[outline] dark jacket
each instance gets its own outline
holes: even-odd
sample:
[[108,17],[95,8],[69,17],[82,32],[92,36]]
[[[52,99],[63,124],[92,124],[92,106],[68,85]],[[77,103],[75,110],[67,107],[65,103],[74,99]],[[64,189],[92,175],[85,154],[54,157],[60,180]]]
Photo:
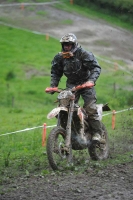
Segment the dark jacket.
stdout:
[[67,82],[66,86],[71,88],[77,85],[85,83],[87,81],[92,81],[95,83],[99,76],[101,71],[101,68],[98,63],[96,59],[92,53],[84,50],[80,47],[79,46],[75,52],[74,51],[74,56],[69,58],[63,58],[61,54],[59,53],[55,56],[51,64],[52,64],[51,73],[51,87],[55,87],[58,86],[60,80],[63,75],[64,74],[67,78]]

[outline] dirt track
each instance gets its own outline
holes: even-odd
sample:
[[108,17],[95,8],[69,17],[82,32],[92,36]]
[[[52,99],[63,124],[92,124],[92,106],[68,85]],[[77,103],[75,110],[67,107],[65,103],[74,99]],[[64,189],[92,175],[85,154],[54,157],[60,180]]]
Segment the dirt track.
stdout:
[[52,173],[51,175],[41,176],[31,176],[28,178],[20,177],[20,178],[9,182],[8,184],[4,184],[5,189],[3,191],[3,195],[0,194],[0,199],[3,200],[89,200],[94,199],[103,200],[107,199],[108,200],[133,200],[133,162],[127,164],[114,166],[115,167],[108,167],[104,170],[99,170],[88,168],[88,170],[82,174],[74,175],[72,171],[68,174],[62,173],[61,175]]
[[[23,177],[17,178],[16,180],[12,179],[7,182],[3,183],[3,191],[0,195],[1,200],[49,200],[71,200],[88,200],[94,199],[103,200],[107,199],[112,200],[118,199],[119,200],[133,200],[133,162],[122,165],[117,165],[113,167],[107,167],[105,170],[99,169],[88,168],[88,170],[82,174],[77,175],[70,171],[68,175],[64,173],[59,175],[53,173],[44,177],[31,175],[29,178]],[[28,7],[23,10],[17,7],[0,7],[0,15],[4,20],[6,17],[6,23],[20,27],[49,34],[59,39],[64,34],[68,32],[72,32],[76,34],[81,45],[95,54],[108,56],[112,58],[122,59],[128,63],[130,67],[133,67],[133,34],[127,31],[113,27],[106,23],[100,20],[95,21],[73,14],[57,10],[50,6],[37,6],[32,9],[28,9]],[[67,19],[73,21],[72,25],[63,25],[62,22]],[[47,12],[46,16],[36,14],[39,10]]]

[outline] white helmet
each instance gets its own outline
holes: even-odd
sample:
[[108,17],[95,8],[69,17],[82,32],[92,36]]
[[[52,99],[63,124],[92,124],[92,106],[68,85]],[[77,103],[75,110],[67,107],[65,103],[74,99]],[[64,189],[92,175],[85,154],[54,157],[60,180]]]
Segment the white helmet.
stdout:
[[68,42],[72,43],[77,44],[77,38],[73,33],[69,33],[65,35],[60,39],[60,43]]

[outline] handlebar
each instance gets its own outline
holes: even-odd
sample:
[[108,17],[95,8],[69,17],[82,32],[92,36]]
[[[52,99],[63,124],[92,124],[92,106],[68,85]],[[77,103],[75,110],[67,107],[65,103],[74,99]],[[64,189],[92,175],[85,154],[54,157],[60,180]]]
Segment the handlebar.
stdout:
[[56,92],[59,93],[63,90],[59,89],[57,88],[59,87],[52,87],[54,88],[50,87],[47,87],[45,90],[46,93]]
[[[94,86],[94,83],[91,81],[89,81],[81,85],[78,85],[78,86],[71,88],[73,89],[70,89],[72,92],[75,91],[85,88],[90,88]],[[58,89],[58,87],[52,87],[54,88],[50,87],[47,87],[45,90],[46,93],[50,93],[55,92],[59,93],[63,90],[62,89]]]

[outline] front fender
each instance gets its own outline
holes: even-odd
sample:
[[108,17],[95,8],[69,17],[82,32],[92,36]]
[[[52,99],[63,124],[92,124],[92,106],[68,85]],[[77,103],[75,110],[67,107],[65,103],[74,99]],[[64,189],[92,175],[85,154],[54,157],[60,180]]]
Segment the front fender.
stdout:
[[58,113],[62,110],[68,112],[68,109],[65,107],[56,107],[58,108],[54,108],[49,114],[48,112],[47,119],[49,119],[54,118],[57,114],[58,116]]

